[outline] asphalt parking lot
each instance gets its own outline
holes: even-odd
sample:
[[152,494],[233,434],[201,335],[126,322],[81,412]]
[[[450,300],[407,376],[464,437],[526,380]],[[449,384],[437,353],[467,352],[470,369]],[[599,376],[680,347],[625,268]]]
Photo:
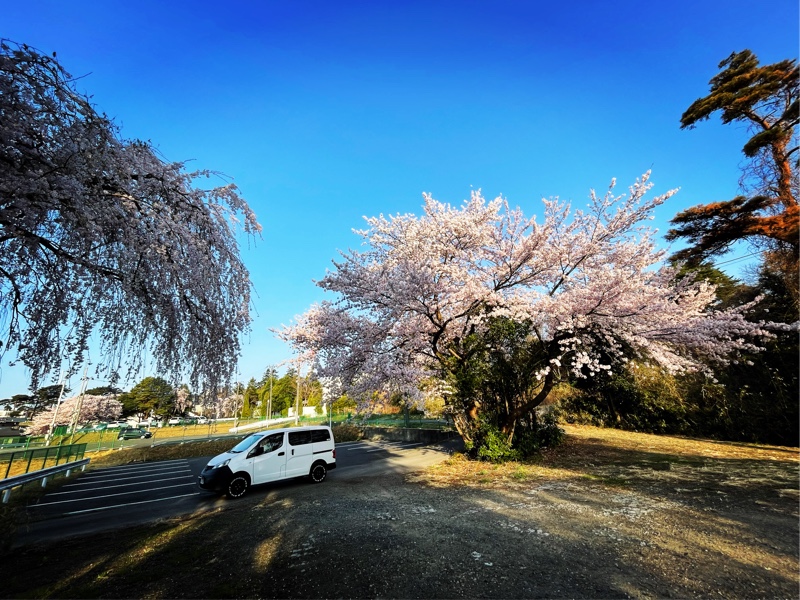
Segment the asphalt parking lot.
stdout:
[[[42,541],[50,541],[133,525],[157,521],[179,515],[212,510],[232,501],[197,487],[197,478],[210,457],[195,458],[127,465],[86,471],[53,492],[47,494],[27,508],[28,522],[20,527],[14,547]],[[368,475],[398,472],[426,466],[447,456],[448,448],[409,442],[361,442],[337,444],[337,468],[327,474],[332,481]],[[285,487],[308,485],[303,478],[254,486],[247,494],[262,494],[276,486]]]
[[103,510],[123,509],[148,503],[161,502],[199,494],[196,484],[196,476],[188,459],[122,466],[89,471],[71,483],[64,484],[58,491],[50,493],[43,497],[39,503],[31,505],[30,509],[39,518],[74,515]]

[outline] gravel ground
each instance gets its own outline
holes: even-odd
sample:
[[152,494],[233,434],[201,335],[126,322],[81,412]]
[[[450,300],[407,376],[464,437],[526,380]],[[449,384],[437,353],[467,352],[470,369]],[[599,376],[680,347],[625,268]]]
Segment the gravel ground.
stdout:
[[494,466],[454,459],[419,472],[330,478],[323,485],[278,485],[223,505],[218,511],[108,535],[70,540],[68,554],[59,546],[26,548],[3,561],[5,597],[292,598],[798,598],[798,459],[796,449],[762,449],[689,441],[690,449],[656,447],[666,438],[639,436],[624,444],[597,431],[572,429],[568,443],[536,465]]

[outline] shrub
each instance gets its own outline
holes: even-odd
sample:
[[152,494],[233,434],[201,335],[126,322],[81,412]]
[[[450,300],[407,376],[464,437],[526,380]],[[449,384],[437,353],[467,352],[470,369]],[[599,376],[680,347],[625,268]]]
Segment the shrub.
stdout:
[[520,457],[518,450],[513,449],[506,436],[495,427],[490,425],[485,425],[482,429],[480,437],[476,443],[475,454],[478,459],[493,462],[504,462],[512,460],[518,460]]
[[687,408],[679,380],[658,368],[640,363],[632,363],[631,367],[619,373],[587,382],[576,382],[573,393],[563,395],[557,409],[557,415],[566,422],[602,426],[608,426],[637,431],[656,433],[683,434],[692,432]]
[[513,445],[523,459],[534,455],[543,448],[551,448],[557,446],[563,442],[565,434],[564,430],[558,426],[557,416],[553,410],[549,410],[542,415],[532,414],[518,426]]
[[482,421],[471,442],[467,442],[465,446],[468,454],[477,459],[496,463],[523,459],[533,456],[543,448],[548,447],[554,447],[560,444],[564,438],[564,431],[558,426],[556,416],[553,411],[548,411],[539,417],[533,412],[518,424],[511,442],[494,424]]

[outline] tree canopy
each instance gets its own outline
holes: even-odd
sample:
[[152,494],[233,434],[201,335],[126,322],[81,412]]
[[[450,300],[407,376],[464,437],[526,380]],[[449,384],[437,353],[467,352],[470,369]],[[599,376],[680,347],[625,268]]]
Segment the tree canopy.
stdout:
[[119,398],[125,414],[142,414],[146,416],[154,415],[162,417],[171,415],[175,411],[178,391],[163,378],[150,376],[143,379],[128,392],[121,394]]
[[212,388],[232,372],[239,353],[239,335],[249,327],[250,278],[240,258],[236,234],[240,226],[247,235],[258,235],[260,224],[233,184],[202,188],[197,182],[218,175],[208,171],[186,172],[184,163],[165,161],[148,142],[123,140],[116,125],[76,90],[74,78],[54,59],[29,47],[4,40],[0,43],[0,326],[0,358],[11,350],[31,372],[33,389],[46,374],[59,370],[65,361],[73,372],[86,360],[90,335],[98,333],[102,364],[112,377],[126,366],[129,374],[137,372],[147,354],[154,357],[158,372],[187,376],[193,387],[201,383]]
[[[462,435],[468,440],[483,419],[490,419],[510,440],[517,425],[545,400],[556,383],[568,377],[589,377],[617,368],[632,357],[641,357],[674,372],[706,369],[705,360],[724,363],[731,352],[756,349],[753,337],[763,333],[762,327],[743,318],[749,306],[714,311],[715,286],[679,277],[653,244],[651,231],[641,225],[674,191],[648,200],[645,196],[651,186],[648,173],[625,194],[614,196],[613,185],[603,197],[592,192],[588,209],[575,211],[558,199],[544,201],[544,217],[541,223],[499,198],[488,202],[477,192],[458,209],[425,196],[424,214],[367,218],[368,228],[359,232],[366,250],[348,252],[318,284],[338,297],[336,301],[317,304],[281,333],[308,362],[316,365],[316,374],[353,398],[364,398],[377,389],[412,397],[426,378],[436,376],[450,384],[448,401]],[[482,367],[492,371],[492,378],[481,375]]]
[[749,49],[733,53],[719,64],[720,72],[710,80],[710,94],[695,101],[681,116],[681,129],[690,128],[719,111],[723,123],[742,122],[750,128],[750,137],[742,149],[749,162],[742,179],[742,185],[750,194],[689,208],[679,213],[671,222],[676,226],[668,232],[667,239],[686,239],[690,245],[676,255],[680,258],[698,260],[722,253],[738,240],[767,240],[789,250],[795,257],[794,274],[800,241],[799,212],[797,201],[798,183],[798,144],[794,134],[800,115],[798,100],[798,67],[795,60],[786,60],[761,67],[757,58]]
[[39,435],[50,432],[51,424],[55,426],[81,424],[93,421],[103,421],[117,419],[122,413],[122,402],[108,395],[93,395],[85,394],[64,399],[60,404],[52,406],[36,415],[31,421],[27,431],[28,435]]

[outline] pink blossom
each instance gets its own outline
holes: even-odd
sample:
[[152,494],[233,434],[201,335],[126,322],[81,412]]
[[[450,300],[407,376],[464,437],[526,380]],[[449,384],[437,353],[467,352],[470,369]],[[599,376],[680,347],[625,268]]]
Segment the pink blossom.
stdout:
[[764,324],[749,323],[744,317],[749,306],[721,311],[714,308],[715,290],[711,283],[676,280],[676,270],[663,264],[665,252],[656,248],[651,230],[641,224],[677,190],[649,199],[644,198],[651,186],[648,172],[623,195],[613,195],[614,184],[603,197],[591,192],[588,206],[580,211],[557,199],[543,200],[543,220],[528,216],[499,197],[487,202],[477,191],[458,208],[424,195],[423,213],[366,218],[367,228],[358,231],[364,250],[348,250],[318,284],[336,299],[315,305],[278,333],[297,349],[300,359],[314,364],[318,374],[356,397],[392,385],[411,391],[425,378],[436,375],[447,357],[458,354],[465,335],[481,330],[489,317],[503,317],[531,323],[549,363],[542,365],[538,378],[545,383],[566,370],[581,378],[612,369],[606,357],[622,362],[627,348],[673,372],[707,368],[707,361],[725,362],[730,352],[757,350],[757,337],[767,335]]

